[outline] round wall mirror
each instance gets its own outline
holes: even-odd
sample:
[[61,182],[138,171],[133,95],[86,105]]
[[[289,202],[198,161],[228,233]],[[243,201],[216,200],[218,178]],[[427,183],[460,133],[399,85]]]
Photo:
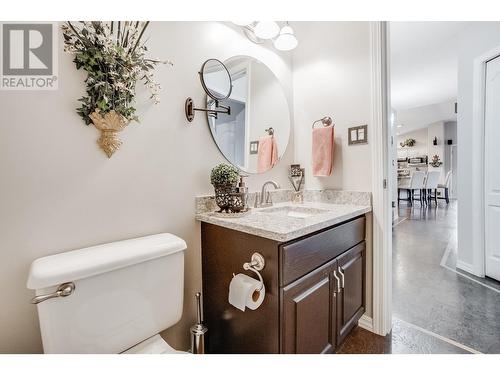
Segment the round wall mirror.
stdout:
[[215,100],[222,100],[227,98],[231,95],[232,87],[231,78],[228,70],[223,63],[216,59],[210,59],[205,61],[201,68],[200,77],[202,85],[208,96]]
[[288,144],[290,133],[290,116],[288,102],[281,84],[270,68],[260,61],[252,57],[246,56],[235,56],[223,62],[229,71],[232,83],[232,91],[229,97],[216,103],[213,97],[207,97],[207,108],[216,109],[218,105],[232,108],[229,114],[207,114],[208,122],[212,136],[219,149],[228,161],[246,173],[262,173],[275,166],[284,153]]

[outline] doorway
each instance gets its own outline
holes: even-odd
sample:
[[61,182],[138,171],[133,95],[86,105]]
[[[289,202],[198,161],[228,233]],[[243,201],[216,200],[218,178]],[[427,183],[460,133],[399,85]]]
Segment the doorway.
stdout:
[[[478,353],[500,353],[498,338],[500,334],[500,284],[471,274],[458,267],[460,261],[457,255],[457,198],[464,199],[458,193],[459,186],[457,176],[462,159],[460,147],[471,139],[457,140],[458,119],[454,104],[458,101],[458,52],[454,49],[459,45],[458,41],[466,36],[470,25],[462,22],[391,23],[391,108],[395,114],[393,136],[400,148],[394,163],[400,181],[397,186],[422,198],[398,204],[399,219],[393,229],[393,326],[399,331],[405,327],[412,327],[425,335],[413,342],[416,352],[441,353]],[[485,195],[484,204],[475,207],[486,207],[485,224],[485,258],[491,260],[490,274],[500,270],[500,236],[497,229],[500,225],[500,171],[493,161],[500,158],[500,149],[494,144],[500,137],[500,107],[494,105],[488,110],[488,100],[498,103],[500,99],[500,57],[486,72],[491,84],[486,83],[485,146],[484,156]],[[438,187],[448,187],[449,203],[435,188],[435,181],[431,193],[428,185],[430,173],[440,173]],[[411,183],[413,173],[428,176],[422,181],[419,177],[417,186]],[[411,338],[412,334],[409,329],[401,334]],[[424,199],[430,194],[433,200]],[[474,197],[464,197],[472,201]],[[425,65],[426,70],[418,68]]]

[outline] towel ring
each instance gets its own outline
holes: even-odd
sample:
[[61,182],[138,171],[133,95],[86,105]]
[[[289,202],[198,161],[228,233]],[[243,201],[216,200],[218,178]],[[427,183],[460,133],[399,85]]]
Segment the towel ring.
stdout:
[[271,127],[270,127],[267,129],[264,130],[269,134],[267,135],[273,136],[274,134],[274,129]]
[[323,126],[325,127],[329,126],[333,124],[334,127],[334,125],[331,117],[327,116],[326,116],[321,119],[314,121],[312,125],[312,129],[314,129],[316,123],[321,122],[322,122]]

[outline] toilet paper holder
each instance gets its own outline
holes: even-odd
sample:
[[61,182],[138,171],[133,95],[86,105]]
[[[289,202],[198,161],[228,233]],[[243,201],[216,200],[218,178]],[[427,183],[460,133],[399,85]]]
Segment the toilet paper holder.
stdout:
[[264,285],[263,279],[259,271],[263,270],[265,266],[265,259],[260,253],[256,252],[252,254],[251,260],[250,262],[246,262],[242,265],[244,270],[249,270],[257,274],[258,277],[260,281],[261,285],[258,291],[261,291]]

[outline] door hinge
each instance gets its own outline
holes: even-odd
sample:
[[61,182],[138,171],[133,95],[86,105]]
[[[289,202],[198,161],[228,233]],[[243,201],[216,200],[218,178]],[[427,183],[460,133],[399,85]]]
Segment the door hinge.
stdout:
[[383,182],[383,189],[387,189],[387,179],[384,179]]

